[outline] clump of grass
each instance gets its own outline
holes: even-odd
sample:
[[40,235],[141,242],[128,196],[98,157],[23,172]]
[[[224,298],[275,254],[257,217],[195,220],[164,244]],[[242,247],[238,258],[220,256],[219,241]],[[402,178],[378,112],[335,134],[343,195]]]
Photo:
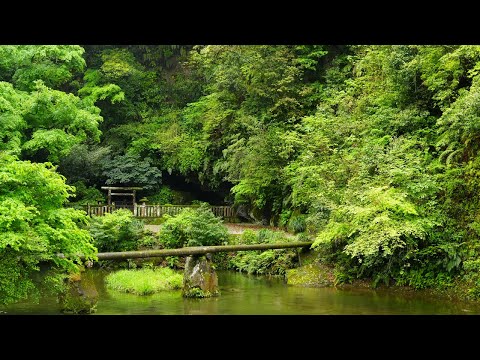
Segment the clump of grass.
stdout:
[[169,268],[163,267],[158,268],[149,268],[121,270],[108,274],[105,279],[108,290],[109,289],[127,293],[131,293],[139,295],[149,295],[160,291],[181,289],[183,285],[183,275]]

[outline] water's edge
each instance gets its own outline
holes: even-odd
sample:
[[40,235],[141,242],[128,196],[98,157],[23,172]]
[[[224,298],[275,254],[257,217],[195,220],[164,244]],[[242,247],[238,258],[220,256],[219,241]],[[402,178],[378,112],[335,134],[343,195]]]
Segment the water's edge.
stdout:
[[[98,293],[95,315],[266,315],[427,315],[480,314],[480,304],[448,300],[423,291],[400,291],[388,288],[375,289],[350,287],[340,288],[329,287],[321,288],[310,288],[287,285],[283,278],[249,275],[232,271],[218,271],[219,286],[221,294],[217,297],[201,299],[189,299],[183,298],[180,291],[169,291],[146,296],[127,294],[107,290],[104,284],[104,278],[107,272],[97,269],[88,269],[89,276],[93,276]],[[56,315],[61,314],[58,300],[54,298],[42,298],[40,303],[24,302],[2,309],[2,314],[33,314]]]

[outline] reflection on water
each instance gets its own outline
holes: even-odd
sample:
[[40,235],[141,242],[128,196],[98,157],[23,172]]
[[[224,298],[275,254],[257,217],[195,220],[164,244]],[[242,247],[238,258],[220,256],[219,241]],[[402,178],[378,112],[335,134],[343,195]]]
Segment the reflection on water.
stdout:
[[[480,314],[480,304],[455,302],[434,297],[424,292],[401,292],[391,289],[374,290],[364,289],[306,288],[289,286],[280,278],[273,278],[243,274],[230,271],[219,271],[218,276],[221,295],[217,297],[201,299],[182,298],[181,291],[169,291],[146,296],[140,296],[107,290],[104,285],[105,271],[89,269],[89,275],[94,277],[99,296],[95,315],[210,315],[214,314],[233,315],[284,315],[288,314],[305,315],[355,315],[359,314],[372,315],[386,315],[475,314]],[[45,298],[38,304],[23,303],[1,310],[9,314],[60,314],[58,302],[53,298]]]

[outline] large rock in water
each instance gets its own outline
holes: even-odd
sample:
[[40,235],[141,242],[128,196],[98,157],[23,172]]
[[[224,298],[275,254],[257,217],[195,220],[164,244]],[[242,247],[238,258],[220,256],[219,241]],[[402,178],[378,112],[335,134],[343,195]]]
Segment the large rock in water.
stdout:
[[184,272],[183,287],[182,293],[183,297],[193,297],[197,298],[210,297],[219,295],[218,282],[218,278],[211,259],[211,254],[207,254],[203,256],[188,256],[186,259]]

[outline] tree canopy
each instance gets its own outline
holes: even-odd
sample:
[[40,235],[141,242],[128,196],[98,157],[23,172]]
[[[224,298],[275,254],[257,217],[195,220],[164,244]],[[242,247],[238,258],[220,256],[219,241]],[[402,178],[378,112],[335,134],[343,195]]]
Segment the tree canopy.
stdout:
[[[0,150],[8,166],[39,166],[62,175],[67,187],[76,184],[78,202],[105,184],[144,186],[143,196],[158,198],[170,191],[190,189],[216,195],[215,201],[244,208],[249,219],[273,225],[295,226],[312,238],[319,258],[334,267],[340,281],[368,278],[375,283],[407,284],[417,288],[451,286],[457,279],[469,280],[472,295],[480,294],[479,258],[480,206],[477,195],[480,184],[479,138],[480,134],[480,46],[468,45],[83,45],[0,46]],[[18,209],[19,220],[30,216],[28,201],[18,206],[15,196],[6,196],[4,206]]]

